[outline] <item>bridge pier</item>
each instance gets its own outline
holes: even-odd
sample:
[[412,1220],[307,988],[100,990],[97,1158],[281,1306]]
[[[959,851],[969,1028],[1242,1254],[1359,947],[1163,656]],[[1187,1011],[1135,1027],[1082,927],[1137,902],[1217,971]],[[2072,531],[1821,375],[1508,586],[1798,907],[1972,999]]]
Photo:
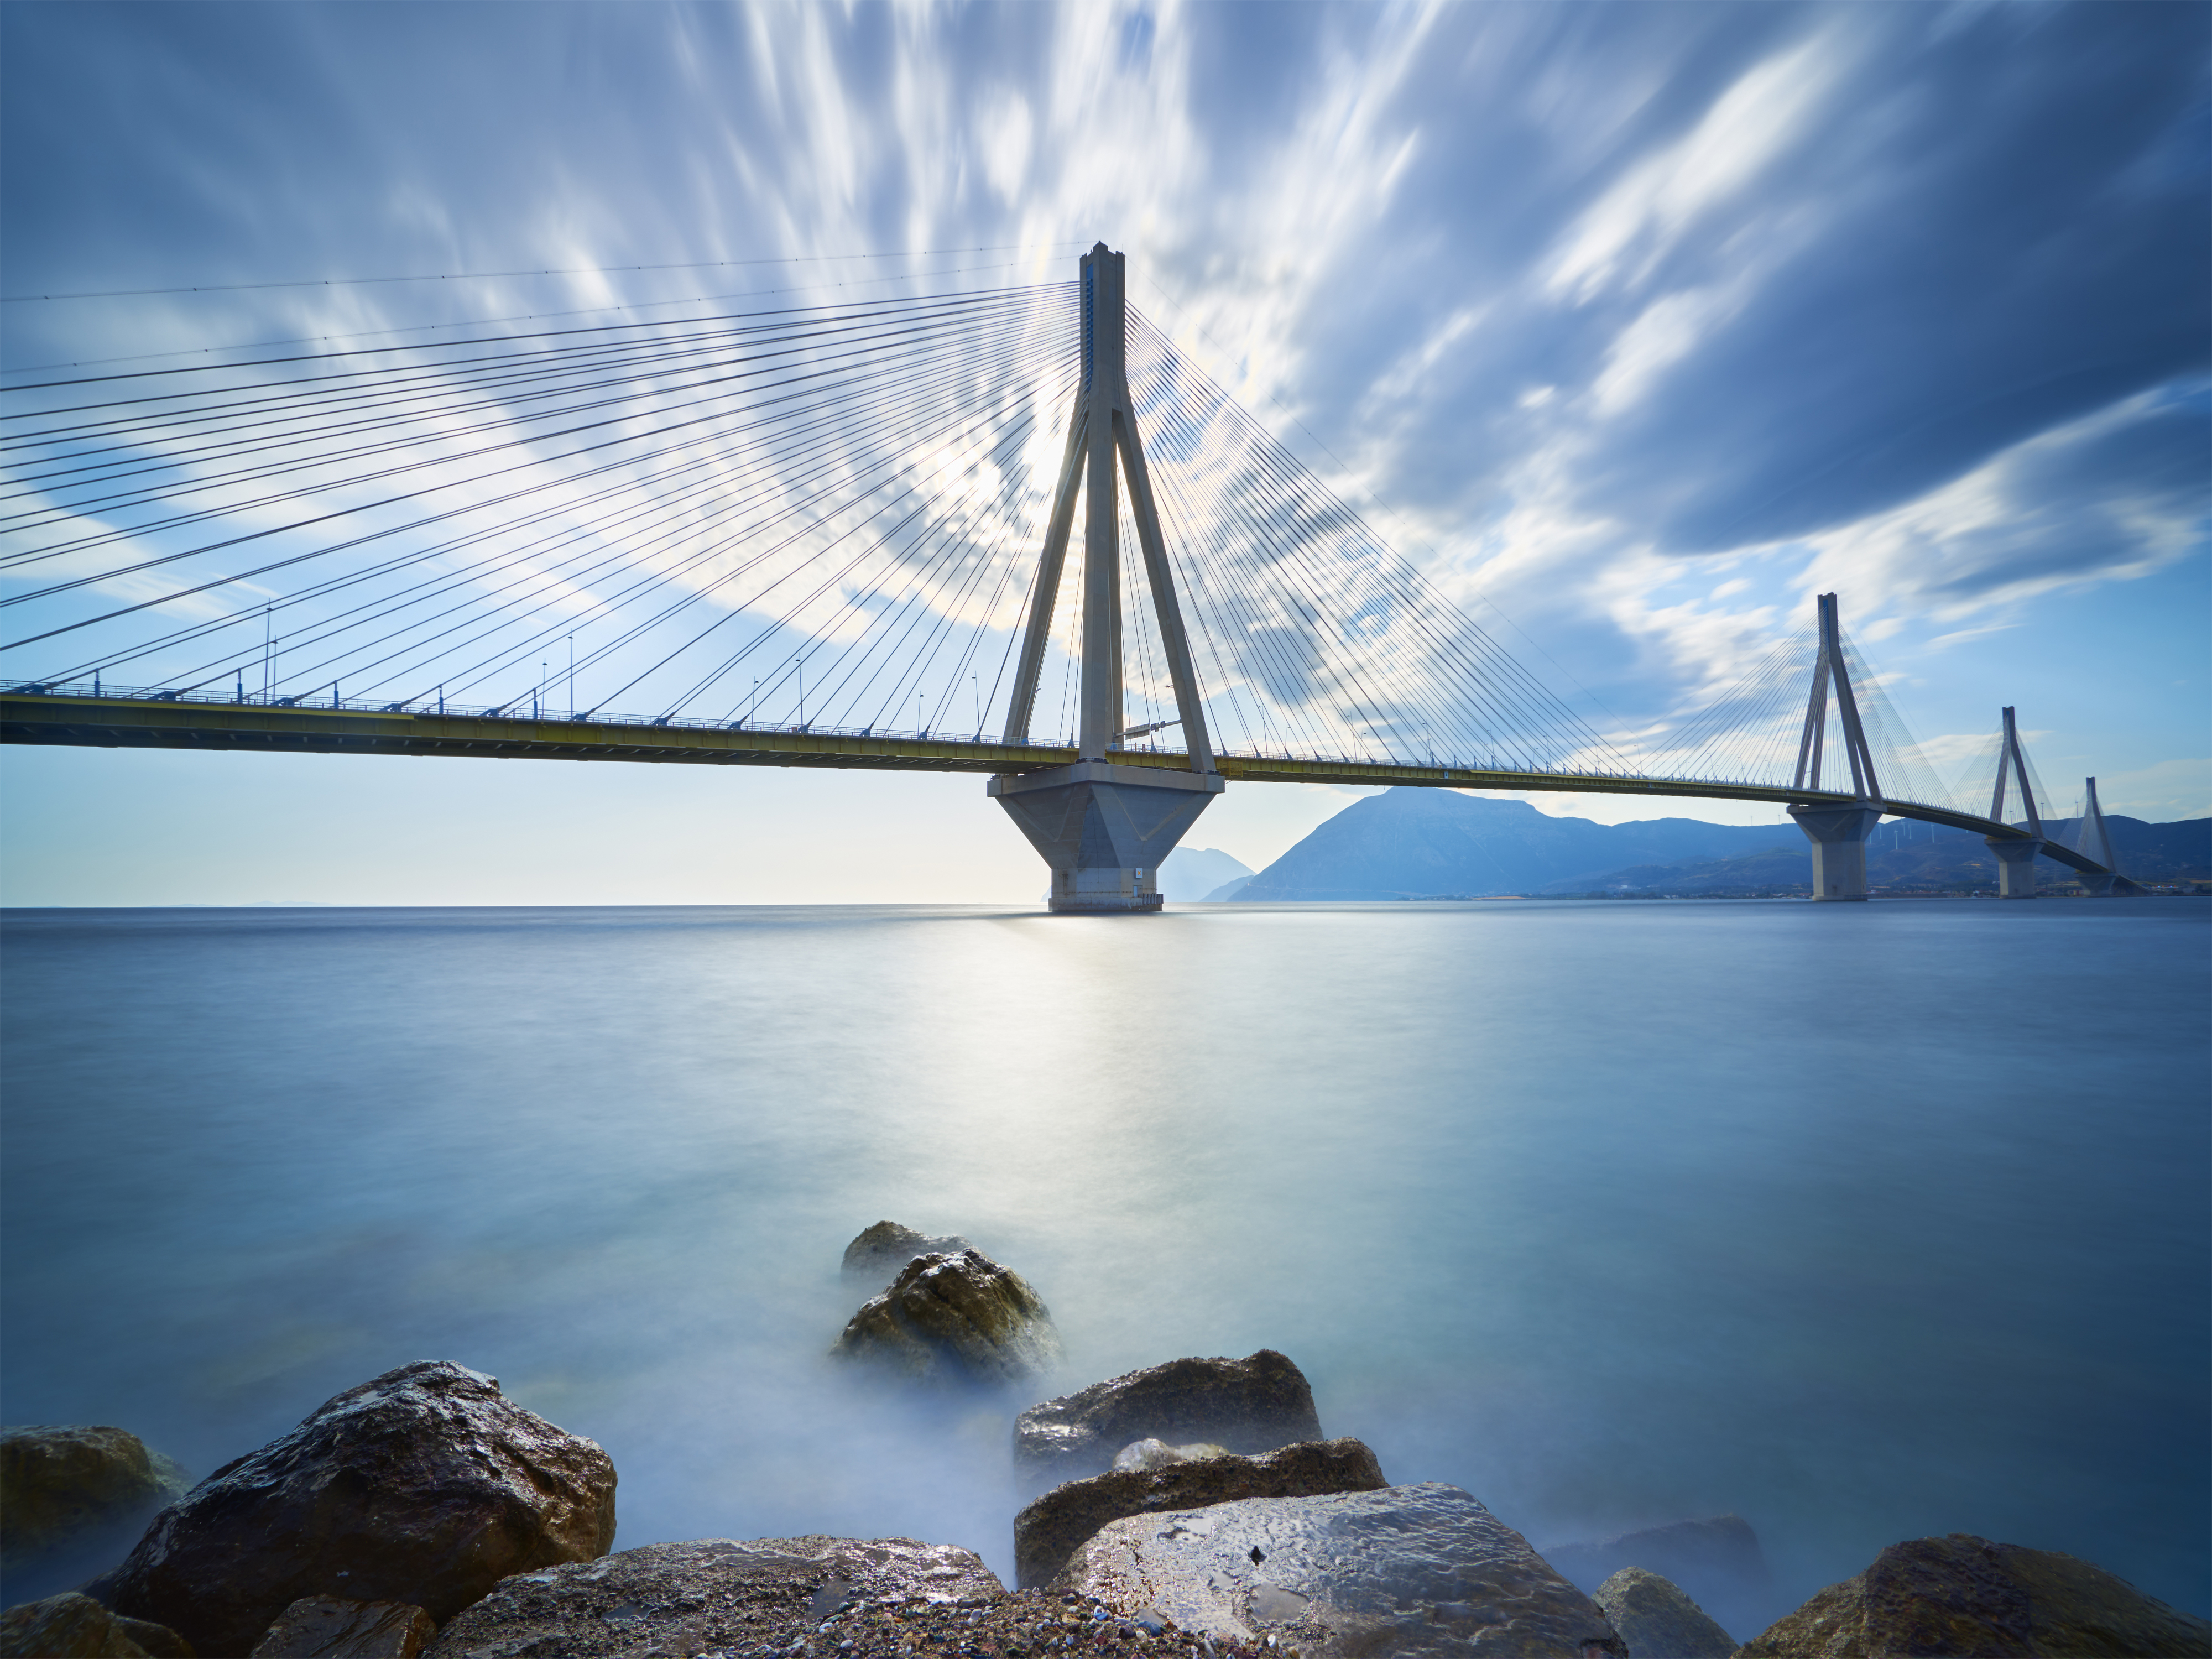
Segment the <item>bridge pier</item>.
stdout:
[[1812,806],[1796,805],[1786,809],[1811,842],[1813,896],[1815,902],[1865,902],[1868,897],[1865,843],[1882,814],[1880,806]]
[[1998,896],[2007,899],[2032,899],[2037,896],[2035,860],[2045,844],[2040,838],[2017,839],[1985,838],[1999,863]]
[[1031,773],[994,776],[987,787],[1052,869],[1051,910],[1054,913],[1123,913],[1157,910],[1163,905],[1157,886],[1158,867],[1224,785],[1220,775],[1080,760],[1071,765]]

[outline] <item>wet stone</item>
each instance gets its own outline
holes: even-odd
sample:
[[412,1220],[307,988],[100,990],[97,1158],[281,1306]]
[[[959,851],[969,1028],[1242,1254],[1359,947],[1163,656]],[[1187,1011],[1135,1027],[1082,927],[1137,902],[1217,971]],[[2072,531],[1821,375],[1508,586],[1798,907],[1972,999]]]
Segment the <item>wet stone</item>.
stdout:
[[371,1602],[319,1595],[301,1598],[287,1608],[252,1650],[251,1659],[417,1659],[436,1629],[428,1613],[421,1607],[392,1601]]
[[1261,1349],[1243,1359],[1186,1357],[1120,1376],[1030,1407],[1019,1415],[1014,1429],[1016,1468],[1034,1481],[1059,1482],[1103,1473],[1111,1466],[1118,1452],[1149,1438],[1167,1446],[1205,1443],[1246,1455],[1323,1437],[1309,1383],[1296,1364],[1279,1352]]
[[[860,1540],[818,1537],[657,1544],[584,1564],[514,1577],[446,1626],[428,1652],[428,1659],[1190,1659],[1200,1640],[1154,1611],[1126,1620],[1097,1600],[1059,1592],[1008,1592],[969,1551],[903,1539]],[[1288,1646],[1213,1641],[1216,1659],[1299,1659]]]
[[1595,1659],[1624,1654],[1624,1645],[1599,1609],[1467,1492],[1436,1482],[1324,1496],[1254,1498],[1116,1519],[1078,1548],[1054,1583],[1127,1615],[1148,1608],[1166,1613],[1195,1635],[1218,1642],[1286,1644],[1320,1659],[1375,1659],[1395,1654],[1437,1659]]

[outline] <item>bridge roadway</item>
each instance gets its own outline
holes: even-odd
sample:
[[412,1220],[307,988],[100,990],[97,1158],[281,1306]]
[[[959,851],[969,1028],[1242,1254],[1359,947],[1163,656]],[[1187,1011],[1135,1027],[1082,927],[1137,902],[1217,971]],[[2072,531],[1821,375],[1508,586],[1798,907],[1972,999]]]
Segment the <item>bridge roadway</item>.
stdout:
[[[514,758],[1014,774],[1066,765],[1077,757],[1073,747],[795,727],[615,721],[457,712],[444,714],[342,706],[308,707],[67,691],[31,692],[0,690],[0,743],[44,745]],[[1844,807],[1856,804],[1850,794],[1723,781],[1415,765],[1382,761],[1224,752],[1217,753],[1218,769],[1226,781],[1330,783],[1686,797]],[[1972,831],[1997,840],[2030,840],[2026,829],[1920,803],[1883,800],[1885,814]],[[1181,750],[1134,749],[1115,751],[1115,764],[1182,770],[1188,763]],[[2106,874],[2103,866],[2048,840],[2042,854],[2087,873]]]

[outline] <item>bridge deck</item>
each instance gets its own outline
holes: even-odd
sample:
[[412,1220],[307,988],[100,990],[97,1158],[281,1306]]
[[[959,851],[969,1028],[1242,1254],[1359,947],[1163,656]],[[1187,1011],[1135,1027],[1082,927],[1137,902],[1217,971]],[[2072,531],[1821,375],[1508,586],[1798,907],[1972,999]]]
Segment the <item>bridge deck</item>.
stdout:
[[[444,714],[9,690],[0,694],[0,743],[51,745],[519,758],[1017,774],[1066,764],[1076,757],[1073,748],[934,737],[739,726],[629,723],[458,712]],[[1733,781],[1414,765],[1367,759],[1305,757],[1222,751],[1218,769],[1230,781],[1337,783],[1741,799],[1780,804],[1849,805],[1849,794]],[[1886,813],[2008,839],[2027,839],[2025,829],[1919,803],[1884,801]],[[1116,750],[1116,763],[1181,769],[1188,762],[1178,750]],[[2105,873],[2103,866],[2048,841],[2044,854],[2087,873]]]

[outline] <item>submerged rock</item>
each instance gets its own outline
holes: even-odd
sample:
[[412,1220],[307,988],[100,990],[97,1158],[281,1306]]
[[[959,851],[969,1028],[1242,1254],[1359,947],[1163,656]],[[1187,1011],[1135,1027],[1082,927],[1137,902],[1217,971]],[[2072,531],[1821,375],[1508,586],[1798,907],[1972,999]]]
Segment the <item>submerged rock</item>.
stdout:
[[1686,1520],[1601,1539],[1546,1547],[1541,1553],[1553,1565],[1579,1587],[1593,1592],[1614,1573],[1633,1566],[1658,1575],[1679,1587],[1711,1615],[1738,1629],[1759,1628],[1777,1612],[1769,1569],[1755,1533],[1745,1518],[1733,1513],[1713,1517]]
[[1187,1358],[1136,1370],[1030,1407],[1019,1415],[1014,1428],[1014,1460],[1025,1474],[1058,1482],[1107,1470],[1117,1449],[1147,1437],[1166,1443],[1207,1442],[1247,1455],[1323,1437],[1309,1383],[1295,1364],[1279,1352],[1263,1349],[1243,1359]]
[[1017,1578],[1020,1589],[1041,1587],[1054,1577],[1079,1546],[1115,1519],[1156,1511],[1191,1509],[1243,1498],[1300,1497],[1382,1489],[1388,1485],[1371,1450],[1355,1438],[1301,1443],[1251,1457],[1203,1448],[1213,1455],[1179,1460],[1159,1441],[1138,1443],[1170,1454],[1167,1461],[1152,1467],[1120,1468],[1055,1486],[1022,1510],[1013,1522]]
[[848,1285],[863,1285],[872,1290],[890,1285],[911,1261],[926,1255],[956,1255],[974,1246],[960,1236],[927,1236],[885,1219],[865,1230],[848,1244],[842,1256],[842,1276]]
[[1611,1575],[1592,1595],[1634,1659],[1731,1659],[1738,1646],[1734,1638],[1676,1586],[1660,1575],[1631,1566]]
[[721,1540],[656,1544],[579,1564],[510,1577],[442,1628],[428,1650],[428,1659],[471,1659],[471,1656],[545,1654],[569,1659],[601,1659],[602,1656],[750,1651],[791,1646],[836,1615],[888,1601],[935,1604],[986,1601],[1004,1594],[1000,1581],[971,1551],[900,1538],[866,1540],[806,1536],[738,1541]]
[[1890,1655],[1939,1654],[1976,1659],[2197,1659],[2212,1653],[2212,1623],[2179,1612],[2101,1569],[2070,1556],[1955,1534],[1893,1544],[1862,1574],[1822,1590],[1741,1650],[1746,1659],[1887,1659]]
[[[183,1495],[191,1481],[174,1462],[149,1449],[137,1436],[119,1427],[21,1425],[0,1429],[0,1563],[15,1568],[88,1534],[110,1528],[141,1526],[154,1512]],[[112,1546],[119,1554],[131,1540],[125,1535]]]
[[70,1591],[7,1609],[0,1617],[0,1659],[196,1659],[194,1649],[174,1632],[149,1622],[118,1616],[93,1598]]
[[1027,1380],[1048,1370],[1060,1358],[1059,1334],[1042,1300],[1021,1276],[970,1248],[954,1255],[928,1255],[910,1261],[888,1289],[872,1298],[854,1316],[832,1350],[833,1356],[926,1382],[1003,1383]]
[[417,1659],[437,1630],[429,1614],[421,1607],[391,1601],[364,1602],[329,1596],[313,1596],[296,1601],[277,1619],[252,1652],[249,1659]]
[[1173,1447],[1157,1438],[1146,1438],[1126,1446],[1115,1454],[1110,1467],[1113,1471],[1165,1468],[1179,1463],[1214,1457],[1235,1455],[1225,1447],[1213,1443],[1199,1443]]
[[1124,1619],[1153,1612],[1195,1635],[1241,1644],[1272,1636],[1306,1659],[1370,1659],[1398,1652],[1435,1659],[1592,1659],[1626,1651],[1600,1609],[1468,1492],[1448,1485],[1425,1483],[1331,1496],[1249,1499],[1114,1520],[1079,1547],[1055,1582],[1071,1591],[1096,1596]]
[[501,1397],[496,1380],[443,1361],[401,1367],[332,1398],[287,1435],[218,1471],[158,1517],[122,1565],[86,1588],[116,1611],[169,1626],[210,1655],[246,1655],[278,1615],[305,1595],[419,1604],[440,1620],[480,1599],[502,1576],[528,1569],[602,1555],[614,1539],[616,1471],[604,1450]]

